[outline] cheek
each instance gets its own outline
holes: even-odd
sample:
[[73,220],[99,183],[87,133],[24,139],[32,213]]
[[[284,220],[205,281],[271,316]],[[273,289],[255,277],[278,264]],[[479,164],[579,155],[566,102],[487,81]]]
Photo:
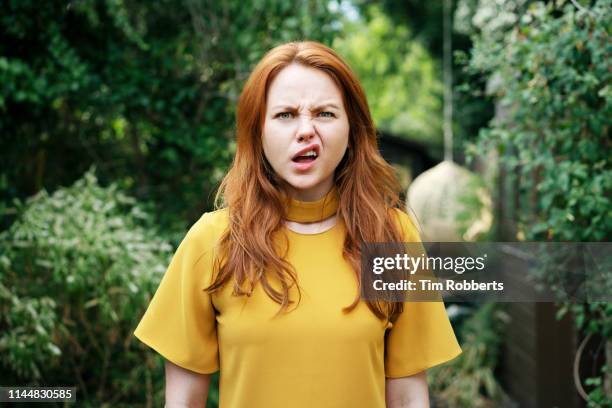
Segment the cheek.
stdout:
[[340,124],[333,129],[331,129],[330,136],[328,139],[328,146],[334,157],[334,161],[340,161],[344,154],[346,150],[348,144],[349,136],[349,128],[348,124]]
[[282,163],[283,157],[283,144],[281,138],[276,137],[276,135],[272,132],[270,128],[265,128],[262,137],[262,146],[265,157],[275,170],[278,170],[278,165]]
[[269,139],[264,137],[262,141],[262,147],[264,155],[268,162],[274,166],[274,159],[276,155],[273,148],[273,144],[271,144]]

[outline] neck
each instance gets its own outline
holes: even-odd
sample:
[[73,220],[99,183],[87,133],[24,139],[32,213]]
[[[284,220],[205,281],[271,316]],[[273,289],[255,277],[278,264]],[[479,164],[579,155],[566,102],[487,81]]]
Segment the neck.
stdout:
[[303,201],[287,197],[286,200],[286,220],[302,223],[307,223],[318,222],[329,218],[336,214],[339,203],[339,195],[336,187],[332,185],[332,188],[322,197],[314,201]]

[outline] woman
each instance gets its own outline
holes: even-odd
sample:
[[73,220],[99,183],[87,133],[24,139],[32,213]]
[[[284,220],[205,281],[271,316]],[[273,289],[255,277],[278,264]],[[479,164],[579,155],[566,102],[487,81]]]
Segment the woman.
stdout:
[[265,55],[249,77],[237,105],[237,150],[232,167],[223,181],[217,197],[224,200],[222,208],[203,215],[186,234],[134,335],[166,358],[166,406],[204,406],[211,374],[220,369],[220,408],[255,407],[428,407],[426,369],[451,359],[461,352],[441,302],[366,302],[360,298],[360,247],[363,242],[419,242],[418,234],[408,215],[400,211],[399,188],[392,167],[383,160],[377,148],[375,132],[363,90],[351,70],[334,51],[319,43],[306,41],[280,45]]

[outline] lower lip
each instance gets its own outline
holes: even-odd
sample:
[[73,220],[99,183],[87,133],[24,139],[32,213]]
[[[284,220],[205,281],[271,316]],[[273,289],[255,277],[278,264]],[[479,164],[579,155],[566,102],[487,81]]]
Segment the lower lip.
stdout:
[[293,164],[297,170],[302,171],[306,171],[313,167],[316,162],[317,162],[318,158],[317,158],[312,161],[308,162],[298,162],[292,161]]

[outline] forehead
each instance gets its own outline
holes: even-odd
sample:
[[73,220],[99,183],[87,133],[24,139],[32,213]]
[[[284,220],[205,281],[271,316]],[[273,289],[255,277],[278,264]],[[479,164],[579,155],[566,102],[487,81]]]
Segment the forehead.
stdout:
[[271,103],[281,103],[298,104],[308,102],[328,102],[335,101],[341,104],[342,100],[341,91],[333,80],[328,74],[321,70],[304,66],[299,64],[291,64],[280,71],[273,80],[270,85],[268,91],[268,107]]

